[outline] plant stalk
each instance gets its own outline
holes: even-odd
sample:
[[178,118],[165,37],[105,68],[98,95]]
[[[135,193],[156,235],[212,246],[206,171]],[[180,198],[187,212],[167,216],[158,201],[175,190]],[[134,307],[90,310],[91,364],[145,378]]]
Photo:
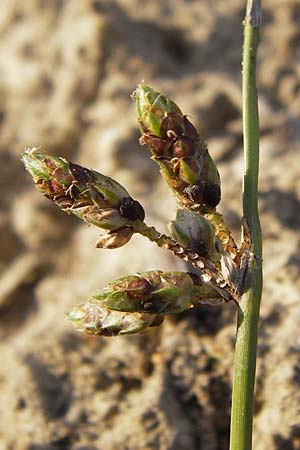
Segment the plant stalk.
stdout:
[[187,249],[167,235],[159,233],[154,227],[149,227],[143,222],[138,222],[133,227],[134,231],[149,239],[150,241],[154,242],[161,248],[169,250],[176,256],[191,264],[200,270],[200,276],[203,282],[210,284],[224,299],[227,302],[232,300],[236,301],[232,293],[231,288],[224,279],[221,273],[210,260],[201,257],[197,254],[188,249]]
[[249,265],[246,283],[247,288],[239,304],[235,353],[231,419],[230,450],[251,450],[252,446],[253,408],[257,345],[259,312],[262,290],[262,241],[257,202],[259,159],[259,125],[256,86],[256,60],[260,31],[261,5],[259,0],[248,0],[244,28],[243,71],[242,77],[243,89],[243,122],[245,167],[243,183],[243,213],[249,227],[251,238],[251,252],[252,256]]

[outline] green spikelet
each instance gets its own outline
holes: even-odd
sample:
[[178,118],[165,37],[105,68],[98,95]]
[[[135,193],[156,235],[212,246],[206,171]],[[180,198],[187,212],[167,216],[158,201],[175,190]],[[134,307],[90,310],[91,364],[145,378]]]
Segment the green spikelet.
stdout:
[[187,209],[200,211],[204,213],[213,212],[220,200],[220,177],[215,164],[208,152],[207,147],[191,123],[174,102],[142,82],[137,88],[134,94],[136,101],[138,118],[142,136],[141,142],[149,147],[154,161],[159,165],[161,173],[170,188],[175,195],[179,204]]
[[113,335],[137,333],[151,326],[158,326],[162,321],[164,316],[170,314],[176,314],[203,303],[219,304],[223,301],[222,297],[212,288],[207,284],[202,283],[199,277],[195,274],[180,272],[164,272],[156,270],[143,273],[138,275],[126,276],[109,283],[107,287],[98,292],[91,298],[73,308],[69,313],[68,318],[76,328],[88,334]]
[[24,152],[22,156],[22,161],[26,170],[30,173],[37,188],[40,192],[53,201],[63,210],[74,215],[87,222],[107,231],[109,233],[101,237],[97,244],[98,247],[107,248],[114,248],[124,245],[130,239],[134,232],[132,226],[137,222],[142,222],[144,218],[144,210],[137,200],[132,199],[124,187],[111,178],[68,161],[60,157],[49,156],[39,152],[35,148]]

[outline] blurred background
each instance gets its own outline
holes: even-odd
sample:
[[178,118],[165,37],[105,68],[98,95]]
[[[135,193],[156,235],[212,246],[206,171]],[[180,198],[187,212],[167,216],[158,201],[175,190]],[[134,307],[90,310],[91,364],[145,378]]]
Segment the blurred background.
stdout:
[[[99,231],[63,213],[37,192],[19,160],[24,147],[40,146],[45,152],[62,156],[111,176],[120,181],[145,207],[147,222],[166,232],[166,223],[174,218],[175,205],[145,147],[139,145],[135,106],[129,95],[141,79],[173,98],[203,134],[218,165],[222,179],[222,211],[235,234],[239,237],[243,164],[241,108],[241,73],[242,29],[245,1],[141,0],[2,0],[0,18],[0,258],[0,418],[0,450],[226,450],[228,446],[236,306],[205,307],[167,319],[162,327],[139,336],[112,338],[88,338],[74,331],[64,319],[65,311],[117,277],[151,269],[187,269],[182,262],[137,235],[124,247],[111,252],[94,248]],[[265,282],[260,325],[254,427],[254,449],[259,450],[300,450],[300,316],[299,312],[300,246],[300,26],[300,2],[289,0],[265,0],[258,70],[261,135],[260,208],[264,239]]]

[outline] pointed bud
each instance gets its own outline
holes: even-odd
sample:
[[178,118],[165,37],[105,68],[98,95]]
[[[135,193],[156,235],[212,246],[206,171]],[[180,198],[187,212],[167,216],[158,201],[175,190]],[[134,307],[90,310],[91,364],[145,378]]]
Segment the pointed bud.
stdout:
[[154,159],[160,167],[162,175],[182,206],[190,209],[204,210],[208,212],[212,211],[220,201],[220,178],[215,164],[209,154],[206,146],[191,123],[175,103],[159,92],[142,83],[137,87],[135,94],[138,118],[142,135],[141,142],[147,144]]
[[216,255],[215,240],[215,230],[212,224],[204,217],[196,213],[185,210],[177,210],[176,220],[172,221],[168,226],[170,233],[174,239],[188,249],[198,254],[202,257],[214,260]]
[[169,99],[145,84],[141,82],[138,86],[134,94],[136,98],[137,111],[140,125],[142,130],[149,132],[154,136],[163,137],[161,126],[161,122],[165,116],[166,113],[175,113],[181,115],[182,114],[179,108],[174,102]]
[[163,317],[149,314],[131,313],[126,313],[118,311],[114,311],[102,306],[101,302],[92,299],[73,308],[68,315],[67,318],[73,324],[77,330],[90,335],[109,336],[127,335],[141,332],[149,327],[159,326],[163,321]]
[[63,210],[73,214],[87,222],[114,233],[110,237],[111,243],[103,243],[102,247],[113,248],[122,245],[128,241],[133,233],[131,228],[135,222],[144,220],[144,210],[138,202],[130,197],[126,189],[114,180],[97,172],[72,163],[60,157],[55,157],[42,154],[35,149],[24,151],[22,161],[26,170],[30,173],[37,188],[40,192],[53,201]]

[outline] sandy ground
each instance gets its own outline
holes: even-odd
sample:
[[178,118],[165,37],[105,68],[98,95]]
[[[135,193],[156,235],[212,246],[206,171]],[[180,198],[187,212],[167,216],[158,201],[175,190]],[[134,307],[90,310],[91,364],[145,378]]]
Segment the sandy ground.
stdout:
[[[123,248],[113,251],[102,251],[93,247],[99,231],[63,213],[38,193],[19,162],[20,154],[25,147],[41,145],[46,152],[65,157],[118,179],[145,206],[147,222],[166,232],[166,222],[174,218],[174,203],[144,147],[139,147],[134,105],[129,96],[136,84],[143,79],[176,100],[203,133],[221,172],[223,189],[221,209],[238,237],[241,211],[241,179],[243,168],[241,110],[241,58],[243,1],[133,0],[50,0],[2,0],[0,18],[0,188],[0,270],[0,355],[0,450],[224,450],[228,448],[230,402],[236,310],[235,304],[214,308],[209,306],[168,319],[162,327],[139,336],[116,338],[88,338],[75,332],[64,320],[65,311],[118,276],[157,268],[165,270],[186,269],[182,262],[139,237],[135,237]],[[260,324],[254,429],[254,450],[300,450],[300,316],[299,312],[300,248],[300,179],[299,175],[300,111],[300,5],[298,1],[266,0],[258,71],[260,100],[261,140],[260,208],[263,229],[265,282]]]

